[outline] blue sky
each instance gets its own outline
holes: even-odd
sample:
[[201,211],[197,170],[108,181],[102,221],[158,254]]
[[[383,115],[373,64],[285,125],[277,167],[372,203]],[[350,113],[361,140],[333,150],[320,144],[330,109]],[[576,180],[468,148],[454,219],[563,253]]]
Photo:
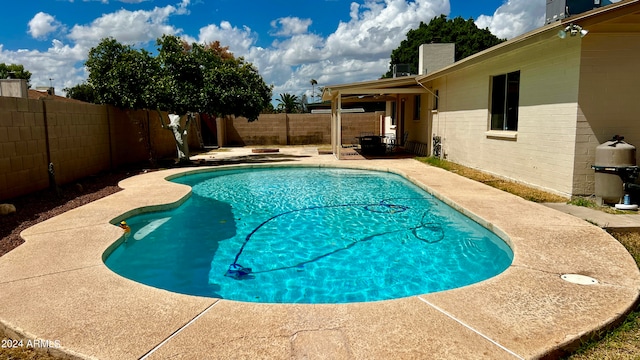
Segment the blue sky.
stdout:
[[37,0],[33,1],[7,1],[3,3],[3,20],[0,24],[0,63],[19,63],[32,73],[32,87],[54,85],[59,95],[63,89],[85,81],[87,75],[83,67],[89,49],[105,37],[114,37],[121,42],[147,48],[153,47],[155,39],[166,33],[178,35],[191,42],[207,42],[218,40],[238,56],[243,56],[255,65],[267,82],[274,85],[274,95],[285,92],[311,96],[310,79],[316,79],[320,86],[332,84],[376,79],[387,70],[391,51],[399,46],[407,31],[440,14],[474,19],[479,27],[488,28],[499,37],[511,38],[542,25],[546,0],[278,0],[266,1],[244,0]]

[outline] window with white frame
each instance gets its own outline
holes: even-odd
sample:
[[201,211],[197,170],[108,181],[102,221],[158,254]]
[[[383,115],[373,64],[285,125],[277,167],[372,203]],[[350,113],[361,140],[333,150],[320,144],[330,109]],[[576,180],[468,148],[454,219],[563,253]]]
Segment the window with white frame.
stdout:
[[518,127],[519,90],[520,86],[520,71],[517,71],[499,75],[491,77],[491,103],[490,114],[491,112],[490,130],[517,131]]

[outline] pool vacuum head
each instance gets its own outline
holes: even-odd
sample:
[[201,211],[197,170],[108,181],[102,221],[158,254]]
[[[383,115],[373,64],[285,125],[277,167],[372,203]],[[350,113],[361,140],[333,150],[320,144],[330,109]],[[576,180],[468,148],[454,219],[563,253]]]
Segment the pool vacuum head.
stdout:
[[229,266],[229,268],[225,274],[225,276],[230,277],[231,277],[237,280],[248,279],[254,278],[255,277],[250,274],[252,273],[252,269],[250,268],[246,268],[238,264],[234,263]]

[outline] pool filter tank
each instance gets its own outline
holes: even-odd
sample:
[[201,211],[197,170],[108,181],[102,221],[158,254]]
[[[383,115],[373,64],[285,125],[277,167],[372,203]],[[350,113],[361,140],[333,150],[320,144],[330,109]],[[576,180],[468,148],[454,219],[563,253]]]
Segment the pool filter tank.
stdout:
[[602,202],[611,204],[620,203],[624,197],[625,193],[625,181],[637,170],[636,163],[636,147],[623,141],[624,137],[616,135],[613,139],[597,146],[595,156],[595,164],[593,167],[595,170],[595,194],[598,199],[602,199]]

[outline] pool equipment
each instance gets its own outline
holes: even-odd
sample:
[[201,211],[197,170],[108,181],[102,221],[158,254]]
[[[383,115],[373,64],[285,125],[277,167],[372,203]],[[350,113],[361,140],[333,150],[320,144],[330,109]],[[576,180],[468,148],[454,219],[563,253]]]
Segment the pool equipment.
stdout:
[[235,278],[233,279],[239,280],[253,278],[255,277],[252,275],[252,269],[250,268],[244,267],[236,263],[234,263],[229,266],[229,268],[225,274],[225,276]]
[[625,142],[623,136],[615,135],[612,139],[600,145],[596,149],[595,160],[596,164],[591,167],[595,170],[595,193],[596,197],[600,203],[616,203],[624,208],[632,207],[630,193],[631,192],[640,190],[640,186],[635,183],[640,173],[640,169],[636,164],[636,147]]

